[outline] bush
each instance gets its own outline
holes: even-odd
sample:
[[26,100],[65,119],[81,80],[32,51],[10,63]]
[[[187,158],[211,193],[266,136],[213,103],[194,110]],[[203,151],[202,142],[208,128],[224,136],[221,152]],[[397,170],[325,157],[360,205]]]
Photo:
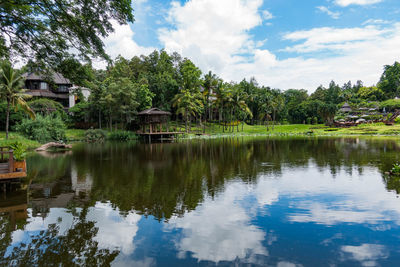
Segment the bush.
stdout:
[[[9,124],[11,129],[12,129],[24,119],[22,118],[26,118],[27,117],[25,113],[20,109],[17,111],[15,111],[15,109],[11,107],[10,109],[10,113]],[[5,130],[6,118],[6,112],[7,104],[6,102],[2,102],[1,104],[0,102],[0,130],[3,131]]]
[[400,164],[398,163],[394,164],[393,165],[393,166],[391,170],[391,173],[395,175],[400,175]]
[[314,124],[318,124],[318,119],[319,118],[315,117],[314,116],[312,124],[313,123]]
[[85,132],[85,138],[86,142],[92,143],[97,142],[102,142],[104,141],[106,137],[106,133],[104,130],[98,129],[90,129]]
[[52,115],[47,116],[37,115],[35,120],[27,119],[23,119],[21,123],[17,125],[16,130],[26,137],[30,139],[35,140],[41,143],[52,141],[62,141],[66,139],[65,131],[66,127],[64,123],[60,117],[56,116],[50,116]]
[[39,115],[45,116],[49,115],[58,116],[62,118],[62,120],[66,122],[68,120],[68,116],[64,110],[64,107],[59,103],[50,99],[45,98],[41,98],[28,102],[29,106],[33,109],[36,114],[41,114]]
[[78,103],[69,109],[69,111],[71,114],[72,121],[76,124],[78,123],[87,122],[89,117],[89,113],[90,105],[88,102],[81,102],[79,103]]
[[129,131],[113,131],[115,132],[111,132],[108,134],[108,138],[109,140],[122,141],[126,141],[131,140],[136,138],[136,135],[133,133]]
[[386,112],[390,112],[395,110],[396,109],[400,109],[400,99],[390,99],[380,103],[380,109],[386,108]]
[[17,141],[13,143],[10,146],[13,151],[13,156],[16,161],[21,161],[25,160],[26,156],[26,149],[24,145],[21,142]]

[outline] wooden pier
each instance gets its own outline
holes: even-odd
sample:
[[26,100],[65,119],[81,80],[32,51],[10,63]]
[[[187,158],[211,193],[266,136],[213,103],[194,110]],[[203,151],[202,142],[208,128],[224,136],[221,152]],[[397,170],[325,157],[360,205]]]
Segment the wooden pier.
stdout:
[[12,150],[8,147],[0,147],[0,182],[10,182],[16,179],[19,179],[27,176],[26,171],[26,162],[24,161],[15,161],[13,157],[13,150]]

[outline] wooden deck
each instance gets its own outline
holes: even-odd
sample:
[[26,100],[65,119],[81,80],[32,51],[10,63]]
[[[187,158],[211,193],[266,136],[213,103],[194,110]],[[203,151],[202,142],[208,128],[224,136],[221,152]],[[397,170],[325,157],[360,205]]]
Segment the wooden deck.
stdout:
[[[13,152],[10,148],[6,147],[0,147],[0,182],[5,182],[16,179],[19,179],[27,176],[25,162],[18,162],[14,161],[13,156]],[[19,165],[22,163],[22,166]]]
[[143,132],[139,131],[138,133],[137,131],[137,135],[141,137],[145,140],[150,142],[154,140],[161,140],[159,141],[168,140],[172,140],[179,135],[184,134],[183,132]]

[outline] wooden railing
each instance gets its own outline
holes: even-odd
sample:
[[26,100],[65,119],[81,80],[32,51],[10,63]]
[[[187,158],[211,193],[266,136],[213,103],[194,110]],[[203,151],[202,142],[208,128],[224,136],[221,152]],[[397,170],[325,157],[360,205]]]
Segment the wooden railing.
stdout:
[[[13,158],[13,150],[8,147],[0,147],[0,162],[5,162],[3,161],[8,160],[8,169],[10,173],[13,172],[13,164],[14,166]],[[8,158],[7,160],[7,156],[8,154]]]

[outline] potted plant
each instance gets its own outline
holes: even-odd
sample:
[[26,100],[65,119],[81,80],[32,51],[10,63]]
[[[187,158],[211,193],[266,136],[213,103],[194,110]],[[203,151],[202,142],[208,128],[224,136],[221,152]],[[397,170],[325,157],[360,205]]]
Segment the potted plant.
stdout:
[[13,170],[17,172],[26,172],[26,160],[25,162],[26,154],[26,150],[22,143],[20,142],[15,142],[10,146],[13,151],[13,159],[14,157],[13,166]]

